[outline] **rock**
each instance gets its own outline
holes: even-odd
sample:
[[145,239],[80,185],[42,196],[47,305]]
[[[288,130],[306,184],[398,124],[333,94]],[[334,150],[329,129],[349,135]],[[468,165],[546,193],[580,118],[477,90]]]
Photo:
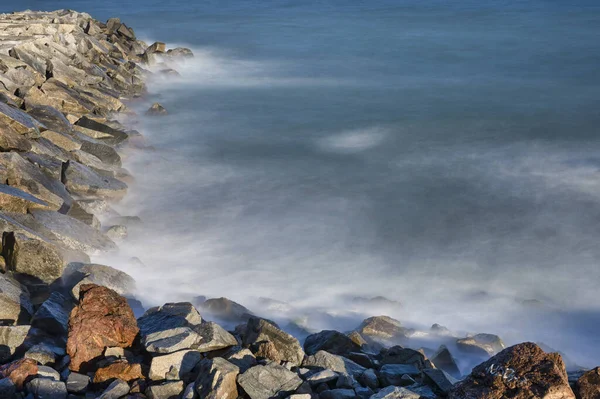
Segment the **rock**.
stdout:
[[238,393],[236,379],[239,373],[239,368],[226,360],[218,357],[213,359],[204,359],[200,362],[199,369],[199,373],[195,383],[196,391],[200,398],[213,399],[234,399],[238,397]]
[[150,380],[169,380],[173,379],[180,380],[189,380],[189,375],[194,368],[202,359],[201,353],[195,350],[183,350],[166,355],[153,357],[150,367],[149,376]]
[[470,376],[454,386],[449,395],[449,399],[469,399],[473,398],[498,399],[509,397],[513,399],[538,398],[550,398],[573,399],[575,396],[569,385],[565,368],[561,356],[555,353],[546,353],[533,343],[523,343],[505,349],[490,359],[474,368]]
[[75,201],[69,210],[66,214],[96,229],[100,229],[101,225],[97,217],[93,213],[89,212],[81,205],[83,203],[80,201]]
[[75,123],[76,125],[90,130],[94,130],[105,134],[111,137],[109,140],[106,136],[102,141],[108,143],[106,144],[114,145],[118,144],[128,139],[129,135],[122,129],[118,129],[111,125],[108,121],[93,117],[88,115],[81,118]]
[[242,348],[236,346],[227,351],[222,357],[236,366],[240,369],[240,373],[243,373],[250,368],[257,364],[256,358],[249,349]]
[[283,398],[291,394],[302,384],[302,380],[294,373],[283,367],[272,363],[267,365],[258,365],[251,368],[239,376],[237,380],[239,385],[251,399],[260,399]]
[[305,358],[302,364],[303,367],[327,369],[340,373],[352,375],[357,378],[367,369],[346,358],[341,356],[328,353],[324,351],[320,351],[313,355],[309,356]]
[[99,174],[89,167],[74,161],[70,161],[66,164],[63,182],[70,193],[89,199],[100,199],[104,198],[118,200],[124,197],[127,192],[128,186],[121,181],[109,176]]
[[287,361],[294,365],[299,366],[302,362],[304,358],[304,352],[297,339],[281,330],[275,325],[264,319],[252,317],[248,321],[246,330],[243,337],[243,341],[245,345],[251,345],[263,341],[267,341],[272,343],[276,351],[276,355],[277,359],[272,359]]
[[33,106],[47,106],[54,107],[65,114],[72,114],[81,116],[89,113],[93,113],[97,108],[96,104],[83,96],[75,89],[68,86],[56,79],[52,78],[47,80],[39,89],[33,88],[28,91],[24,99],[28,107]]
[[384,351],[380,361],[383,364],[406,364],[415,366],[419,370],[426,368],[431,368],[432,365],[425,355],[420,351],[408,348],[404,348],[400,346],[395,346],[385,351]]
[[70,300],[57,291],[54,291],[50,296],[40,307],[35,314],[31,323],[33,327],[36,327],[51,334],[58,335],[66,335],[68,332],[68,323],[70,313],[74,305]]
[[24,358],[35,360],[38,364],[45,365],[50,364],[54,364],[56,360],[56,356],[54,352],[48,347],[42,344],[37,344],[39,345],[34,345],[30,348],[27,351],[24,355]]
[[146,115],[155,116],[163,116],[168,114],[168,112],[162,105],[158,103],[154,103],[146,112]]
[[11,212],[26,213],[30,209],[47,209],[49,208],[47,203],[26,192],[14,187],[9,186],[4,184],[0,184],[0,209],[6,212]]
[[80,301],[78,306],[73,309],[69,321],[69,329],[67,347],[67,352],[71,358],[69,368],[73,371],[86,371],[94,368],[94,361],[103,354],[105,347],[121,347],[126,348],[131,346],[139,331],[133,313],[126,300],[114,291],[104,287],[90,284],[80,286]]
[[383,389],[376,394],[370,397],[370,399],[420,399],[421,395],[410,390],[405,388],[393,386],[388,387]]
[[149,47],[148,47],[146,51],[152,53],[164,53],[166,50],[166,44],[161,42],[155,42]]
[[24,342],[30,330],[30,326],[24,325],[17,326],[0,326],[0,363],[3,363],[16,353],[19,348]]
[[167,382],[160,385],[156,385],[149,387],[146,391],[146,396],[150,399],[179,399],[181,395],[184,390],[184,385],[183,381],[177,381],[175,382]]
[[110,238],[116,241],[125,239],[128,235],[128,231],[126,226],[118,225],[114,225],[116,226],[111,226],[106,230],[105,234]]
[[1,379],[0,380],[0,399],[12,399],[16,397],[17,388],[16,387],[14,383],[8,378],[3,378]]
[[377,342],[382,342],[404,343],[408,338],[408,330],[402,326],[399,321],[387,316],[377,316],[365,319],[356,331],[361,334],[361,336],[369,338]]
[[166,54],[172,58],[190,58],[194,56],[191,50],[190,49],[178,47],[178,48],[168,50]]
[[575,385],[575,392],[578,399],[600,399],[600,367],[597,367],[584,373],[577,381]]
[[338,374],[331,370],[322,370],[308,376],[305,380],[312,386],[317,386],[323,383],[327,383],[338,379]]
[[72,125],[59,110],[51,106],[27,106],[27,113],[38,121],[45,125],[48,130],[67,133],[71,131]]
[[38,369],[37,363],[31,359],[19,359],[10,363],[0,366],[0,379],[7,378],[16,386],[17,390],[21,390],[28,379],[32,376],[37,375]]
[[442,370],[454,377],[457,378],[461,376],[460,370],[457,365],[456,361],[446,346],[443,344],[433,356],[431,360],[436,367],[437,368]]
[[490,356],[493,356],[505,348],[505,346],[501,339],[496,335],[490,334],[477,334],[473,336],[457,340],[456,343],[459,350],[486,358]]
[[24,136],[19,134],[13,129],[6,125],[0,125],[0,151],[5,152],[13,151],[24,152],[30,151],[32,147],[29,141]]
[[95,156],[103,162],[110,165],[121,167],[121,159],[115,149],[110,146],[100,143],[93,142],[89,141],[84,141],[81,146],[81,150],[85,152],[89,153]]
[[366,371],[361,374],[357,377],[357,381],[362,385],[366,387],[368,387],[375,390],[379,387],[379,381],[376,373],[375,370],[371,369],[367,369]]
[[214,298],[204,301],[200,306],[203,311],[217,318],[225,321],[246,322],[253,314],[245,307],[235,302],[223,297],[220,298]]
[[[5,274],[0,274],[0,324],[13,324],[27,322],[33,313],[33,307],[31,303],[27,289],[21,286],[18,281]],[[2,350],[0,348],[0,363],[2,360]]]
[[129,393],[130,389],[129,385],[124,381],[117,379],[110,384],[97,399],[118,399],[123,397]]
[[141,365],[136,363],[131,364],[126,361],[118,360],[106,366],[98,368],[94,374],[93,383],[96,384],[100,384],[117,379],[123,381],[130,382],[144,377],[142,373]]
[[27,134],[34,135],[31,137],[36,137],[40,131],[46,130],[46,127],[24,112],[18,109],[12,107],[4,103],[0,102],[0,123],[9,127],[16,132],[20,134]]
[[346,356],[351,352],[356,352],[361,350],[361,347],[354,342],[347,336],[339,332],[331,330],[325,330],[318,333],[310,335],[305,339],[304,348],[306,354],[313,355],[321,349],[330,353],[339,355]]
[[[63,168],[63,162],[62,160],[46,154],[38,154],[33,152],[29,152],[22,155],[29,161],[29,162],[37,167],[44,173],[54,179],[60,182]],[[41,207],[36,207],[42,209],[48,208]],[[64,213],[64,208],[60,211]]]
[[195,383],[191,383],[186,386],[186,387],[183,394],[182,393],[181,399],[196,399],[197,397],[195,389]]
[[322,392],[319,396],[320,399],[355,399],[356,397],[355,391],[352,389],[332,389],[334,390],[329,390]]
[[121,271],[105,265],[77,263],[75,262],[68,265],[63,276],[64,284],[71,292],[73,298],[78,299],[81,286],[87,284],[94,284],[107,287],[120,295],[127,295],[135,292],[135,280],[127,274]]
[[421,371],[413,365],[401,364],[385,364],[380,370],[380,377],[382,386],[388,386],[393,385],[400,386],[402,385],[401,380],[404,375],[408,375],[412,377],[420,376]]
[[447,396],[454,384],[456,384],[458,381],[448,374],[442,370],[434,369],[424,369],[423,372],[424,377],[424,381],[431,387],[432,387],[434,392],[442,396]]
[[77,394],[85,393],[89,385],[90,381],[90,377],[86,375],[81,374],[74,372],[70,372],[67,378],[66,383],[67,392]]
[[80,149],[82,145],[82,141],[68,134],[51,130],[47,130],[41,134],[41,138],[42,137],[51,142],[58,147],[59,147],[68,152]]
[[38,366],[38,371],[37,373],[38,377],[51,379],[56,381],[60,381],[61,377],[59,373],[57,371],[50,367],[46,366]]
[[26,384],[28,392],[34,395],[35,398],[44,399],[66,399],[68,394],[65,383],[61,381],[57,381],[52,379],[46,378],[35,378]]

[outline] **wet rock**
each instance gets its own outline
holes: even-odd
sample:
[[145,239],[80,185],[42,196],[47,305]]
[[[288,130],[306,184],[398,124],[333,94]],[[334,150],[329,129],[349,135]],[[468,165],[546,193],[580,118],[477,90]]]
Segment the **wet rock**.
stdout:
[[8,105],[4,103],[0,102],[0,123],[9,127],[16,132],[20,134],[27,134],[34,135],[31,137],[35,137],[41,131],[46,130],[45,126],[24,112]]
[[442,370],[454,377],[457,378],[461,376],[460,370],[457,365],[456,361],[446,346],[442,345],[433,356],[431,360],[436,367],[437,368]]
[[17,390],[21,390],[28,379],[33,376],[37,375],[38,369],[37,363],[31,359],[19,359],[10,363],[0,366],[0,379],[7,378],[16,386]]
[[305,340],[304,347],[306,354],[312,355],[321,350],[334,354],[345,356],[352,352],[356,352],[361,350],[361,346],[357,344],[349,337],[339,332],[331,330],[325,330],[318,333],[309,335]]
[[52,379],[46,378],[35,378],[26,384],[28,392],[34,395],[35,399],[66,399],[68,394],[65,383],[61,381],[57,381]]
[[369,399],[421,399],[421,395],[408,389],[400,387],[392,386],[383,389],[376,394]]
[[146,396],[150,399],[179,399],[185,387],[183,381],[177,381],[175,382],[167,382],[160,385],[156,385],[149,387],[146,391]]
[[484,357],[494,356],[497,353],[505,348],[505,346],[501,339],[496,335],[490,334],[477,334],[473,336],[457,340],[456,342],[458,349],[464,352]]
[[[18,322],[27,322],[33,313],[33,307],[30,301],[29,293],[26,288],[22,287],[18,282],[11,277],[5,274],[0,274],[0,324],[9,325],[15,324]],[[0,355],[0,362],[2,358],[2,355]],[[1,348],[0,353],[2,353]]]
[[146,112],[146,115],[155,116],[163,116],[168,114],[168,112],[162,105],[158,103],[154,103]]
[[130,276],[124,272],[105,265],[77,263],[71,263],[66,268],[63,276],[64,284],[71,291],[73,298],[78,299],[81,286],[87,284],[94,284],[107,287],[120,295],[128,295],[135,292],[135,280]]
[[220,298],[213,298],[205,300],[200,306],[203,311],[221,320],[227,321],[246,322],[253,314],[245,307],[227,298],[222,297]]
[[405,342],[408,338],[408,330],[402,326],[399,321],[387,316],[377,316],[375,317],[371,317],[364,320],[357,330],[363,337],[372,339],[377,342],[387,342],[400,343]]
[[172,58],[190,58],[194,56],[192,51],[190,49],[178,47],[178,48],[167,50],[167,55]]
[[80,286],[80,304],[73,309],[69,321],[69,330],[67,346],[67,352],[71,358],[69,368],[73,371],[86,371],[94,368],[94,363],[98,357],[102,356],[105,347],[121,347],[126,348],[131,346],[139,331],[133,313],[126,300],[114,291],[104,287],[90,284]]
[[243,341],[245,345],[250,345],[265,341],[271,342],[276,352],[276,360],[283,360],[297,366],[301,364],[304,358],[304,352],[297,339],[281,330],[275,325],[264,319],[253,317],[248,321],[246,330],[244,334]]
[[69,393],[79,394],[84,393],[87,389],[90,383],[90,377],[86,375],[81,374],[74,372],[70,372],[66,380],[66,388]]
[[130,389],[129,385],[124,381],[117,379],[110,384],[102,393],[97,399],[118,399],[123,397],[129,393]]
[[149,374],[149,378],[156,381],[165,380],[188,380],[191,372],[202,359],[201,353],[195,350],[184,350],[161,356],[156,356],[152,358]]
[[111,382],[116,379],[129,382],[142,378],[144,378],[140,364],[134,363],[132,364],[126,361],[116,361],[108,365],[99,368],[95,371],[93,380],[94,384],[102,384],[106,382]]
[[10,359],[10,357],[16,353],[19,348],[24,342],[30,330],[30,326],[24,325],[17,326],[0,326],[0,364]]
[[560,355],[553,353],[546,353],[533,343],[523,343],[505,349],[490,359],[474,368],[470,376],[453,387],[448,397],[452,399],[469,399],[473,398],[498,399],[509,397],[514,399],[537,398],[551,398],[571,399],[576,398],[569,385],[565,368]]
[[40,307],[36,312],[31,323],[33,327],[36,327],[51,334],[58,335],[66,335],[68,332],[68,326],[69,316],[73,306],[71,300],[55,290],[50,296]]
[[272,363],[267,365],[258,365],[251,368],[239,376],[237,380],[239,385],[251,399],[261,399],[284,398],[292,393],[302,384],[302,380],[296,374],[281,366]]
[[574,389],[578,399],[600,399],[600,366],[586,372],[578,379]]
[[305,358],[302,364],[303,367],[314,368],[329,369],[339,373],[348,374],[357,378],[367,369],[344,357],[323,351],[319,351],[314,355],[312,355]]
[[221,358],[216,358],[212,359],[204,359],[200,362],[198,378],[195,383],[196,391],[199,397],[209,399],[234,398],[238,398],[238,393],[236,379],[239,373],[239,368],[226,360]]

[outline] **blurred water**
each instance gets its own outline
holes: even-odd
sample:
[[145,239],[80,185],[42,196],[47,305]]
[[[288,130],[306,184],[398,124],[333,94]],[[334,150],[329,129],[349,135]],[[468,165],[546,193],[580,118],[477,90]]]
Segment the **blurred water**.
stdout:
[[[348,297],[381,295],[402,302],[404,308],[386,311],[409,325],[424,326],[437,322],[457,330],[501,333],[509,343],[524,340],[542,341],[561,350],[581,364],[592,366],[600,360],[598,285],[600,278],[600,151],[600,4],[596,1],[470,1],[254,1],[121,1],[57,0],[0,2],[0,10],[70,8],[88,12],[100,20],[119,15],[142,38],[193,47],[197,58],[180,68],[182,79],[152,82],[150,97],[132,106],[140,111],[159,100],[171,114],[161,119],[138,118],[138,127],[158,151],[130,157],[127,165],[138,179],[120,210],[141,215],[145,222],[122,249],[128,255],[140,257],[146,266],[142,271],[121,265],[138,278],[147,305],[197,295],[226,296],[249,305],[259,296],[288,301],[298,309],[295,315],[321,315],[310,320],[311,328],[351,328],[366,311],[349,312]],[[541,300],[541,307],[522,306],[522,300]]]

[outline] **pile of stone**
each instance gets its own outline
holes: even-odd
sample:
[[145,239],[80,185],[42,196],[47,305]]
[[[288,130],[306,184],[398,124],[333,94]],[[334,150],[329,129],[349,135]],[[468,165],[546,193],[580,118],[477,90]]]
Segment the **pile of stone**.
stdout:
[[[69,398],[158,398],[343,399],[347,398],[404,399],[449,397],[454,399],[565,398],[597,399],[600,391],[600,372],[597,368],[568,378],[561,355],[545,352],[532,342],[506,348],[500,338],[489,333],[457,338],[436,324],[429,333],[447,337],[453,350],[480,358],[482,362],[465,377],[447,345],[431,352],[408,348],[415,333],[387,315],[368,318],[352,332],[322,331],[308,336],[303,343],[272,322],[225,298],[205,299],[196,303],[204,315],[239,324],[230,331],[212,321],[206,320],[192,303],[170,303],[148,310],[137,320],[131,306],[136,282],[128,275],[109,266],[91,264],[89,255],[116,249],[115,241],[127,235],[126,221],[136,219],[122,216],[117,223],[99,223],[102,216],[111,213],[110,202],[123,198],[132,177],[121,165],[122,149],[143,146],[141,135],[113,119],[115,114],[130,112],[123,101],[145,94],[145,81],[155,73],[178,75],[163,62],[193,56],[189,49],[167,49],[164,43],[146,44],[136,39],[134,31],[116,18],[100,23],[87,14],[70,11],[26,12],[0,15],[0,290],[0,398],[64,399]],[[160,104],[154,104],[146,114],[156,116],[168,114]]]

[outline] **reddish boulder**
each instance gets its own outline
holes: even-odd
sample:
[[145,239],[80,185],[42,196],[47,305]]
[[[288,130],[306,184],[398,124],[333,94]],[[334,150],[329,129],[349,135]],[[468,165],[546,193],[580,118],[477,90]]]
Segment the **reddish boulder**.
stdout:
[[575,388],[578,399],[600,399],[600,367],[596,367],[596,368],[588,371],[579,378],[576,384]]
[[523,343],[505,349],[487,361],[475,367],[469,377],[454,386],[449,395],[449,399],[530,399],[534,398],[547,399],[575,399],[575,395],[569,385],[567,375],[563,361],[560,355],[556,353],[547,353],[534,343]]
[[17,388],[18,390],[22,390],[25,383],[28,377],[37,375],[38,371],[38,366],[36,361],[32,359],[23,358],[4,365],[0,366],[0,379],[9,378]]
[[93,382],[96,384],[102,383],[118,379],[128,382],[143,378],[141,365],[136,363],[131,364],[126,361],[118,361],[106,366],[100,368],[95,372]]
[[102,356],[106,347],[116,347],[127,348],[131,346],[139,331],[133,312],[125,298],[119,295],[114,291],[105,287],[92,284],[85,284],[80,287],[80,302],[72,311],[70,316],[67,346],[67,352],[71,359],[69,368],[73,371],[81,371],[86,372],[94,369],[94,362]]

